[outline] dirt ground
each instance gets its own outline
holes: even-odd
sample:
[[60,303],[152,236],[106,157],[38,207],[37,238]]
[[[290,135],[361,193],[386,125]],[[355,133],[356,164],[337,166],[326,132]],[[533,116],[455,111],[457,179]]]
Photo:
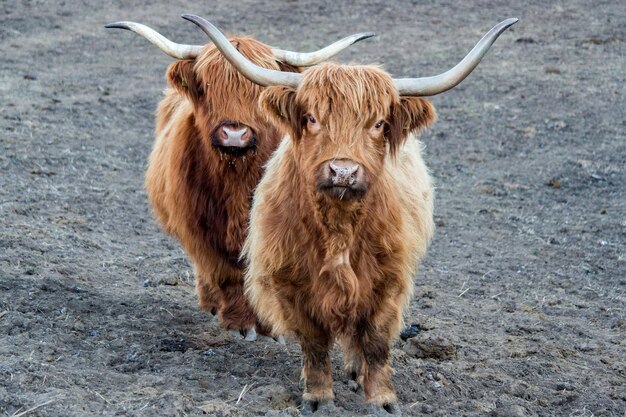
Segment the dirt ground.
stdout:
[[[433,75],[454,65],[493,24],[512,16],[521,21],[502,35],[478,69],[456,89],[433,99],[440,121],[425,135],[426,158],[437,184],[436,213],[437,233],[419,275],[407,320],[414,333],[394,345],[394,380],[404,416],[626,416],[626,9],[620,1],[523,2],[515,7],[508,1],[361,2],[285,1],[187,2],[111,1],[106,7],[92,1],[3,0],[0,5],[0,416],[297,416],[302,390],[299,380],[301,356],[297,344],[260,340],[252,344],[222,331],[213,319],[197,307],[191,268],[177,242],[165,236],[153,220],[143,187],[143,175],[153,138],[154,111],[165,85],[164,72],[171,59],[134,33],[103,29],[104,23],[125,19],[146,23],[179,42],[205,43],[201,30],[178,17],[183,11],[203,15],[229,33],[247,33],[275,46],[308,51],[353,32],[376,31],[380,36],[356,45],[338,57],[342,62],[381,63],[395,76]],[[340,371],[340,352],[335,351],[334,362],[336,416],[365,415],[362,394],[353,392]]]

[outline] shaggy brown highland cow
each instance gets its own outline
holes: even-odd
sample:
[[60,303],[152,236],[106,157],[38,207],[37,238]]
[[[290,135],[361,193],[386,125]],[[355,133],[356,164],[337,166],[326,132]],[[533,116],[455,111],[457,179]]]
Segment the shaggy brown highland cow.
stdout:
[[[156,140],[148,163],[145,184],[155,216],[165,231],[179,240],[194,266],[200,307],[218,314],[223,327],[245,331],[246,340],[255,340],[257,320],[243,294],[244,263],[240,260],[240,251],[247,233],[248,219],[253,190],[262,176],[265,163],[286,132],[270,122],[266,113],[258,108],[257,102],[263,88],[249,81],[236,70],[213,45],[200,46],[176,44],[146,26],[132,22],[115,22],[105,27],[131,30],[145,37],[169,55],[178,59],[169,66],[166,74],[169,87],[159,105],[156,116]],[[350,45],[374,34],[364,33],[348,37],[314,53],[298,53],[273,48],[249,37],[236,36],[229,38],[232,46],[256,65],[276,71],[299,72],[301,66],[310,66],[333,56]]]
[[375,415],[401,414],[391,379],[390,352],[392,340],[399,334],[403,314],[412,293],[413,279],[433,233],[433,187],[421,155],[421,145],[414,133],[435,122],[435,108],[421,96],[438,94],[455,86],[471,72],[497,37],[518,19],[509,19],[494,27],[458,65],[442,75],[426,78],[395,80],[377,67],[323,64],[299,74],[270,71],[256,66],[236,51],[213,25],[201,18],[185,15],[206,32],[226,57],[250,80],[267,87],[260,97],[260,105],[288,134],[269,161],[266,172],[255,192],[249,234],[243,251],[250,264],[245,279],[250,301],[262,322],[275,332],[293,334],[300,343],[304,358],[304,377],[303,412],[313,412],[329,405],[333,397],[330,351],[336,338],[344,351],[345,371],[364,388],[365,398]]
[[399,334],[404,310],[411,296],[415,274],[433,233],[433,189],[430,177],[421,156],[421,143],[410,133],[431,125],[436,119],[435,109],[429,101],[415,97],[400,98],[390,77],[378,68],[329,64],[307,71],[298,91],[288,87],[269,87],[261,97],[262,107],[273,114],[275,121],[290,125],[290,137],[283,142],[269,162],[266,175],[256,191],[251,216],[251,229],[244,251],[250,262],[246,282],[249,298],[262,321],[279,334],[294,333],[304,354],[304,410],[312,412],[328,406],[333,397],[329,353],[336,338],[344,351],[345,372],[362,386],[373,413],[380,415],[399,412],[391,379],[390,352],[392,340]]
[[381,416],[400,413],[391,378],[390,353],[392,340],[399,334],[403,313],[410,299],[415,274],[433,233],[433,187],[421,154],[421,145],[414,133],[432,124],[436,118],[433,104],[419,96],[438,94],[455,86],[471,72],[497,37],[518,19],[509,19],[494,27],[458,65],[444,74],[433,77],[395,80],[377,67],[322,64],[299,74],[271,71],[258,67],[241,55],[212,24],[197,16],[183,15],[203,29],[234,66],[255,83],[268,87],[261,93],[260,106],[288,134],[267,164],[267,171],[255,191],[248,237],[243,251],[249,263],[245,279],[250,301],[263,323],[279,334],[293,334],[299,342],[304,356],[304,380],[303,411],[312,412],[327,406],[333,399],[330,351],[336,338],[344,351],[345,369],[363,388],[372,413]]

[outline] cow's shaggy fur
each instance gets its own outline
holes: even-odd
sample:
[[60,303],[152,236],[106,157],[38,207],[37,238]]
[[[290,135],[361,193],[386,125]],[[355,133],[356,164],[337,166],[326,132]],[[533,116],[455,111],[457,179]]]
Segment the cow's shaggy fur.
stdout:
[[[238,73],[213,45],[209,44],[195,60],[179,60],[172,63],[167,70],[168,89],[158,107],[156,118],[156,140],[149,161],[145,184],[156,218],[165,230],[179,240],[194,266],[200,307],[218,313],[224,328],[246,329],[254,328],[257,320],[243,294],[243,265],[239,258],[240,250],[247,232],[248,216],[252,193],[263,172],[263,166],[285,133],[271,123],[256,104],[262,88],[252,83]],[[256,132],[256,145],[254,149],[240,155],[224,153],[213,145],[211,135],[215,128],[223,121],[242,123]],[[276,70],[295,71],[299,69],[275,61],[270,47],[248,37],[232,37],[231,41],[240,52],[257,65]]]
[[[434,107],[425,99],[399,96],[389,75],[377,67],[324,64],[304,72],[304,78],[297,90],[287,87],[269,87],[261,95],[261,107],[270,114],[275,123],[289,132],[269,161],[266,172],[255,193],[251,216],[251,228],[243,251],[250,264],[245,279],[250,301],[263,323],[277,333],[296,335],[304,355],[305,406],[313,409],[333,398],[329,352],[335,339],[339,340],[344,352],[346,371],[364,387],[366,400],[374,406],[388,408],[396,403],[396,395],[391,381],[390,350],[392,341],[399,333],[403,313],[412,292],[413,279],[433,233],[433,187],[421,154],[422,145],[413,133],[432,124],[436,118]],[[337,158],[347,158],[358,163],[365,171],[367,190],[362,198],[338,199],[316,188],[321,164]],[[376,128],[378,121],[384,121],[381,128]]]

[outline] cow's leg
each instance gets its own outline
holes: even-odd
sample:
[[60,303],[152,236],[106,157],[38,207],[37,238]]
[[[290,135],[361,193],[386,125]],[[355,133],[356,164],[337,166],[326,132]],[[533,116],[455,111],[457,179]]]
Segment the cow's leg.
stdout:
[[240,276],[239,279],[232,279],[223,282],[220,286],[223,302],[219,309],[221,325],[225,328],[239,330],[243,332],[247,340],[252,341],[256,339],[256,331],[255,329],[257,322],[256,316],[253,311],[244,294],[243,285],[243,280]]
[[364,359],[362,350],[360,346],[352,336],[342,336],[339,341],[342,348],[344,359],[344,371],[347,377],[351,380],[353,385],[351,388],[356,391],[363,387],[364,378],[363,367]]
[[199,303],[201,308],[219,316],[220,325],[227,330],[233,329],[242,333],[247,339],[251,341],[256,339],[255,325],[257,320],[255,315],[247,301],[243,291],[243,271],[233,268],[208,256],[199,256],[196,252],[197,256],[192,257],[196,271],[196,286],[199,298]]
[[303,414],[309,414],[331,408],[333,399],[331,366],[330,355],[333,339],[329,334],[322,329],[316,328],[312,323],[308,323],[307,328],[308,332],[299,332],[297,335],[302,351],[304,364],[302,374],[305,388],[304,389],[302,410]]
[[[189,240],[181,239],[176,236],[180,241],[184,248],[193,266],[194,270],[195,282],[199,305],[202,310],[208,311],[215,316],[222,304],[222,295],[217,282],[216,277],[220,277],[220,272],[213,267],[215,261],[211,254],[210,249],[204,245],[192,245]],[[191,234],[187,233],[188,237]]]
[[393,330],[399,327],[393,318],[375,326],[369,323],[362,326],[356,337],[363,353],[364,363],[364,376],[363,385],[366,401],[369,405],[369,411],[378,417],[385,416],[397,416],[401,415],[397,402],[397,398],[391,378],[392,370],[390,363],[390,355]]
[[196,271],[196,289],[198,296],[200,309],[211,312],[211,314],[216,315],[222,304],[222,293],[218,286],[211,282],[208,278],[198,271]]

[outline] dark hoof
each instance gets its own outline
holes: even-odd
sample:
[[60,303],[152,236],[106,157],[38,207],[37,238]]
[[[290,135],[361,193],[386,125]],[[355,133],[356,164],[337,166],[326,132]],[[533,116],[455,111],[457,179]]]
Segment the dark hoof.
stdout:
[[368,407],[368,412],[373,415],[377,417],[400,417],[402,414],[400,408],[397,403],[389,403],[391,404],[377,405],[373,405],[373,404]]
[[253,328],[245,330],[245,334],[244,337],[245,341],[253,342],[254,341],[257,339],[257,333],[255,329]]
[[257,338],[257,334],[254,328],[250,329],[238,329],[240,330],[233,329],[229,329],[228,332],[233,339],[238,339],[242,337],[246,341],[252,342],[256,340]]
[[353,371],[350,371],[346,373],[349,380],[347,384],[350,390],[356,393],[360,393],[363,389],[362,385],[363,379],[357,372]]
[[329,414],[334,408],[333,399],[329,400],[320,400],[322,401],[314,400],[303,400],[301,414],[305,416],[309,416],[314,413],[323,414]]
[[210,310],[211,315],[216,316],[217,312],[217,307],[212,307]]
[[357,381],[353,380],[349,380],[347,384],[349,389],[352,391],[356,393],[359,393],[361,390],[362,389],[360,384]]

